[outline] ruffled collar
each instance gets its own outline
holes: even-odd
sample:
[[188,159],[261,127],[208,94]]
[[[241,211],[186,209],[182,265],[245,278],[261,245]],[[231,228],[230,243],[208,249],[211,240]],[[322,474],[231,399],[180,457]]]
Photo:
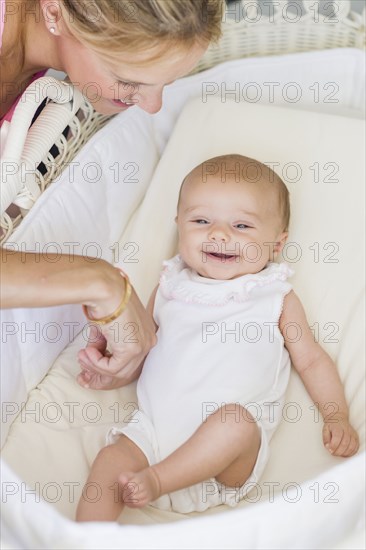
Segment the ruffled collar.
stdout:
[[163,296],[167,299],[173,299],[188,303],[195,303],[207,305],[226,305],[229,301],[240,302],[246,301],[254,288],[266,286],[276,281],[285,281],[295,272],[285,263],[280,263],[270,262],[261,272],[254,274],[248,274],[234,279],[226,280],[222,280],[207,278],[201,276],[187,265],[178,254],[169,260],[163,261],[163,269],[160,278],[160,289]]

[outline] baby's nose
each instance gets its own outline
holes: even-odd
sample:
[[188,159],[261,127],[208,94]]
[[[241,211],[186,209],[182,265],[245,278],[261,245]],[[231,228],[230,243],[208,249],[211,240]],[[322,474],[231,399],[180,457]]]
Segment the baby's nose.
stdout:
[[210,239],[216,242],[227,242],[231,239],[228,233],[223,227],[217,226],[211,229],[209,236]]

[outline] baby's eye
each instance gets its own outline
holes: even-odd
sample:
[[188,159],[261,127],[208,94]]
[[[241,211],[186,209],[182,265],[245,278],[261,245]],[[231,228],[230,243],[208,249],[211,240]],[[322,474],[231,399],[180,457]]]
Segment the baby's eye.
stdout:
[[236,224],[235,227],[239,229],[245,229],[251,227],[243,223],[238,223],[240,224]]
[[200,224],[204,225],[202,224],[207,224],[208,222],[207,220],[201,219],[192,220],[194,221],[194,223]]

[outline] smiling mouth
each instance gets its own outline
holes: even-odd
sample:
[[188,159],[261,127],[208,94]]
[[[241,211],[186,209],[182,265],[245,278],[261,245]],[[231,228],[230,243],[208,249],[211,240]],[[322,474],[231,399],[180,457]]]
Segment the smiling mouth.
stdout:
[[239,261],[239,256],[234,254],[215,253],[213,252],[204,252],[205,256],[209,258],[211,258],[217,261],[224,262],[228,262],[233,263],[231,262]]
[[112,99],[111,101],[117,106],[121,107],[125,107],[126,108],[131,107],[135,105],[135,102],[131,101],[132,102],[125,102],[119,99]]

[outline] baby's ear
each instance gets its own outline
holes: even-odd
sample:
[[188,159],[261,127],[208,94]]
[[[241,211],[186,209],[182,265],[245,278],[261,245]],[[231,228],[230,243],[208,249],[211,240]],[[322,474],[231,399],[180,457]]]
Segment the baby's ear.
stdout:
[[174,220],[176,224],[178,221],[178,216],[176,216]]
[[282,250],[284,246],[286,243],[288,236],[288,232],[284,232],[280,234],[279,235],[274,245],[274,249],[273,250],[275,254],[279,254]]

